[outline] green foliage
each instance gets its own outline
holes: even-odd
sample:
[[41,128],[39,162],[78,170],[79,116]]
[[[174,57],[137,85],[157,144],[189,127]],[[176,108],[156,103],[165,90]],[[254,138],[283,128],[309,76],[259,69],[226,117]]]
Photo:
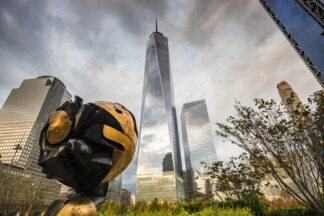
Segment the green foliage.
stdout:
[[269,205],[267,201],[265,199],[254,196],[255,197],[249,197],[245,199],[237,200],[233,200],[224,202],[220,202],[216,203],[217,206],[221,208],[249,208],[253,214],[253,215],[257,216],[261,216],[266,215],[267,210]]
[[242,209],[236,208],[238,209],[225,209],[217,208],[215,209],[211,207],[207,208],[205,208],[201,211],[190,215],[199,216],[251,216],[253,215],[250,210],[246,208]]
[[128,213],[129,209],[127,205],[123,203],[118,205],[114,203],[107,201],[105,201],[105,202],[101,204],[97,207],[97,211],[99,215],[119,215],[126,215]]
[[209,206],[208,204],[199,202],[192,202],[190,203],[186,203],[182,204],[182,208],[189,213],[193,213],[201,211],[206,205]]
[[233,200],[222,202],[216,202],[202,203],[198,202],[186,203],[182,204],[181,207],[190,214],[198,212],[206,208],[212,207],[214,208],[227,209],[246,208],[250,209],[254,216],[261,216],[266,215],[267,210],[269,205],[268,201],[263,198],[259,198],[255,196],[256,197],[249,197],[245,199],[237,200]]
[[118,210],[117,209],[117,214],[122,215],[126,215],[128,211],[128,207],[125,203],[121,203],[123,204],[120,204]]
[[148,208],[148,207],[145,201],[139,201],[137,202],[136,203],[134,209],[136,212],[143,212],[147,210]]
[[[231,157],[229,163],[224,163],[221,161],[217,161],[210,165],[205,162],[201,162],[204,167],[203,171],[196,170],[200,178],[204,179],[210,183],[211,187],[220,200],[224,201],[223,194],[227,198],[224,200],[238,199],[244,199],[248,197],[262,195],[260,188],[261,182],[269,172],[268,170],[264,169],[260,169],[261,164],[251,158],[244,151],[240,156],[236,157]],[[209,200],[213,199],[211,195]]]
[[243,200],[232,200],[224,202],[202,202],[180,203],[169,203],[165,202],[162,204],[156,199],[152,201],[148,205],[144,202],[137,202],[134,207],[128,207],[123,204],[119,205],[112,203],[106,202],[100,205],[97,209],[97,216],[169,216],[191,216],[189,215],[198,216],[307,216],[316,215],[309,210],[293,208],[283,209],[279,209],[268,211],[269,204],[264,198],[250,197]]
[[162,210],[164,211],[169,209],[169,205],[167,201],[164,201],[161,207]]
[[278,209],[272,210],[267,213],[267,216],[316,216],[316,214],[310,210],[309,209],[301,208],[288,208],[284,209]]
[[238,208],[234,209],[228,208],[221,208],[207,207],[205,208],[204,208],[199,211],[192,213],[187,212],[184,208],[179,208],[177,212],[158,211],[150,212],[151,211],[140,212],[132,211],[126,214],[121,214],[110,212],[103,213],[99,211],[98,210],[97,216],[117,216],[121,215],[126,216],[168,216],[166,215],[175,216],[191,216],[189,215],[196,216],[254,216],[248,208],[241,208],[243,209]]
[[149,211],[153,212],[157,212],[160,211],[161,207],[161,204],[158,203],[158,199],[156,198],[150,203],[149,207]]
[[[320,215],[324,215],[324,197],[323,193],[324,165],[324,155],[323,151],[324,147],[324,91],[316,93],[308,99],[308,105],[301,104],[298,98],[294,98],[294,93],[287,101],[283,101],[284,106],[272,100],[254,99],[255,107],[244,106],[237,102],[234,106],[236,112],[236,116],[228,116],[226,124],[217,123],[218,129],[216,133],[220,136],[242,148],[258,163],[262,165],[258,167],[262,171],[270,171],[271,177],[275,179],[281,188],[288,192],[295,200],[316,212]],[[286,184],[284,180],[288,178],[293,179],[293,184]]]
[[19,173],[15,175],[10,174],[3,172],[5,171],[9,172],[7,167],[2,171],[0,173],[0,211],[6,211],[11,209],[15,209],[22,212],[27,212],[31,204],[35,206],[39,207],[44,205],[44,199],[48,190],[48,187],[42,185],[40,180],[37,179],[33,181],[29,178],[22,176],[23,173]]

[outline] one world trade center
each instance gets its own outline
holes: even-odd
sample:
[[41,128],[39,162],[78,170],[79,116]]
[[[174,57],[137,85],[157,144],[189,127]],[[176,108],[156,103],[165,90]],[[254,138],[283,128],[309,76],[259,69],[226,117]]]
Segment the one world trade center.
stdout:
[[171,74],[170,70],[168,44],[168,39],[159,32],[156,26],[156,31],[151,34],[147,44],[144,81],[142,101],[140,129],[138,148],[138,155],[136,179],[136,200],[151,201],[155,198],[162,201],[174,202],[184,200],[184,193],[182,175],[182,169],[180,153],[178,129]]

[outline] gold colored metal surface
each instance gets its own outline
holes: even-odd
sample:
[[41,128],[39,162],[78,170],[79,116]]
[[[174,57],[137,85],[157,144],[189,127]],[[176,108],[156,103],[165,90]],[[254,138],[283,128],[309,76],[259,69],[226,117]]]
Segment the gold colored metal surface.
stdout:
[[56,144],[62,141],[67,137],[70,132],[72,124],[72,122],[69,117],[67,113],[67,112],[60,110],[51,114],[49,121],[49,126],[46,134],[47,140],[49,144]]
[[73,216],[71,215],[80,216],[95,216],[96,214],[96,207],[94,203],[89,199],[84,197],[79,197],[69,202],[61,209],[57,215],[58,216]]
[[126,169],[129,164],[132,160],[134,156],[135,150],[135,144],[129,137],[117,130],[113,128],[106,125],[104,125],[103,131],[103,135],[113,141],[119,143],[124,147],[124,151],[119,151],[121,150],[114,149],[112,160],[112,164],[113,164],[108,174],[104,179],[103,182],[109,181],[111,179],[117,176],[125,169]]
[[120,151],[116,149],[114,149],[112,160],[112,166],[108,175],[104,178],[102,182],[105,182],[118,175],[125,169],[126,169],[129,164],[132,160],[134,156],[137,137],[135,130],[136,125],[131,114],[119,104],[107,102],[96,102],[95,104],[106,110],[116,118],[120,124],[124,132],[123,133],[107,125],[104,125],[103,132],[104,137],[120,144],[124,147],[124,151]]
[[118,121],[123,129],[124,132],[135,144],[137,140],[137,136],[135,132],[135,123],[133,119],[131,114],[119,104],[115,103],[107,102],[95,102],[96,105],[104,109],[114,116]]

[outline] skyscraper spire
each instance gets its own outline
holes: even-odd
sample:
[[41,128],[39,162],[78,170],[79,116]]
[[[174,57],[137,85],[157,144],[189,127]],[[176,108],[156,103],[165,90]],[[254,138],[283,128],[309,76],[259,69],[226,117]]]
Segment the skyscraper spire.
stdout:
[[158,28],[157,19],[156,17],[155,24],[155,32],[158,32]]

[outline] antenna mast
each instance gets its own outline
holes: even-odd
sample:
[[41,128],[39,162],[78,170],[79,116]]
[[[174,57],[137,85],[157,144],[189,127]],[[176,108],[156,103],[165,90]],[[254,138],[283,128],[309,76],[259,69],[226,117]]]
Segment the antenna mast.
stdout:
[[157,19],[156,17],[155,24],[155,28],[156,32],[158,32],[158,28]]

